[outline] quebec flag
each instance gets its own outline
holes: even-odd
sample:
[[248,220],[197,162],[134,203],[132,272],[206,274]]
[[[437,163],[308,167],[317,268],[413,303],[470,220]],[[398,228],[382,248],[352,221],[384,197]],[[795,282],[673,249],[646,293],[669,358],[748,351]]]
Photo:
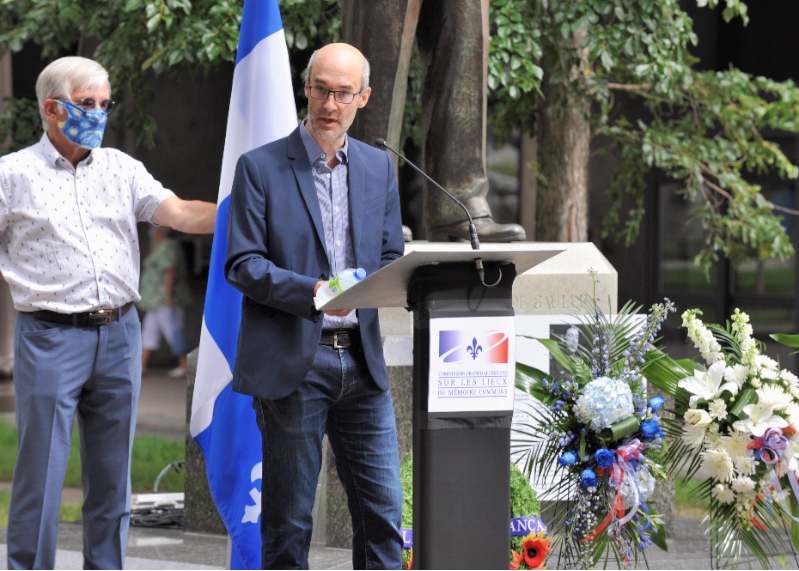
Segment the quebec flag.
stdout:
[[203,451],[211,494],[232,540],[231,569],[261,569],[260,515],[261,511],[261,440],[252,406],[252,398],[232,391],[232,372],[236,354],[242,295],[225,281],[223,270],[227,246],[229,198],[237,160],[243,153],[289,134],[298,125],[287,49],[277,0],[245,0],[230,103],[218,198],[218,209],[201,334],[190,425],[190,433]]

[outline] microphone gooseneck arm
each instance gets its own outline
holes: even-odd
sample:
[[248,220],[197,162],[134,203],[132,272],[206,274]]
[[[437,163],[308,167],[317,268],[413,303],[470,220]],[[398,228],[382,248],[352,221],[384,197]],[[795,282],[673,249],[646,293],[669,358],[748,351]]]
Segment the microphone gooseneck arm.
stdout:
[[400,153],[388,145],[384,138],[376,138],[375,143],[381,150],[389,150],[404,161],[424,177],[453,201],[462,208],[466,215],[469,223],[469,231],[471,246],[473,250],[479,250],[480,248],[476,227],[473,222],[471,214],[463,203],[428,175],[420,168]]

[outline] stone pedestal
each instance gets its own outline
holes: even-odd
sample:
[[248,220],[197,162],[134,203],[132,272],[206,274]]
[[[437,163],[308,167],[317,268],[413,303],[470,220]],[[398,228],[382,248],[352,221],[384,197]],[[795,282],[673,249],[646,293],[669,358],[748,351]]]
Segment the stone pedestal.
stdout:
[[227,531],[212,499],[207,481],[206,468],[203,455],[199,447],[190,434],[189,427],[190,423],[194,384],[196,376],[198,350],[194,349],[187,357],[188,377],[186,400],[186,446],[184,491],[185,495],[183,525],[185,532],[204,533],[226,535]]

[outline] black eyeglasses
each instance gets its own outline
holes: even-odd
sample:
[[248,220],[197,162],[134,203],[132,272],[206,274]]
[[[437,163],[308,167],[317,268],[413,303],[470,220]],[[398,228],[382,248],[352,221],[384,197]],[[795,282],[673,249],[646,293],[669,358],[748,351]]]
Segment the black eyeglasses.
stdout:
[[85,98],[78,102],[74,102],[72,103],[82,108],[87,111],[90,111],[98,107],[107,113],[111,112],[115,106],[115,102],[113,100],[107,99],[100,101],[99,102],[92,98]]
[[360,94],[363,90],[355,93],[344,91],[334,91],[321,87],[320,86],[308,86],[310,97],[319,100],[327,100],[330,94],[332,93],[336,102],[344,104],[351,104],[355,96]]

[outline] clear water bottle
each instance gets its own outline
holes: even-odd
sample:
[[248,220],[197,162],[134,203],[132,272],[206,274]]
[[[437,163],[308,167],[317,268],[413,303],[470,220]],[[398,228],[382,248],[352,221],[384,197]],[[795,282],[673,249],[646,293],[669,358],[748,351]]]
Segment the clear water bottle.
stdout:
[[317,310],[331,299],[339,295],[366,277],[366,273],[364,269],[360,268],[355,269],[351,268],[347,268],[339,273],[339,274],[327,282],[326,286],[320,287],[314,299]]

